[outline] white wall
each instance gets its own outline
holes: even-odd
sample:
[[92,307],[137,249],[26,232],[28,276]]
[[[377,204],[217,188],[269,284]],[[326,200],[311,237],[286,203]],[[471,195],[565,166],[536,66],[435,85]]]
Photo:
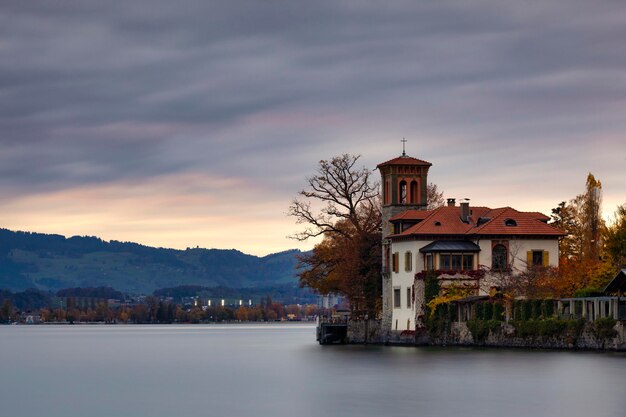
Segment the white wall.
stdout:
[[[415,330],[415,304],[407,305],[407,288],[413,288],[415,274],[425,269],[423,256],[419,251],[420,248],[432,242],[433,241],[409,241],[407,242],[393,242],[391,249],[391,254],[398,252],[399,260],[399,272],[391,272],[392,286],[392,295],[391,299],[392,313],[392,317],[391,330],[396,330],[396,321],[397,321],[397,331],[407,330],[407,322],[409,323],[408,330]],[[412,267],[411,271],[405,271],[405,252],[410,251],[412,255]],[[394,304],[393,290],[400,287],[400,308],[393,308]]]
[[[527,271],[527,251],[547,251],[549,254],[549,266],[554,267],[558,267],[559,256],[558,239],[521,239],[501,239],[501,241],[507,240],[509,249],[508,252],[508,264],[513,275]],[[479,253],[479,264],[489,271],[492,265],[492,240],[488,239],[478,241],[481,250]],[[488,274],[481,280],[480,289],[480,295],[488,294],[490,286],[497,285],[500,278],[496,273],[492,274]]]
[[[511,267],[513,272],[524,272],[527,268],[527,252],[535,250],[549,251],[549,260],[550,266],[558,267],[558,260],[559,256],[557,239],[501,239],[508,241],[509,251],[508,253],[509,257],[508,262]],[[482,250],[479,253],[479,264],[489,269],[492,264],[492,240],[488,239],[484,239],[477,242]]]

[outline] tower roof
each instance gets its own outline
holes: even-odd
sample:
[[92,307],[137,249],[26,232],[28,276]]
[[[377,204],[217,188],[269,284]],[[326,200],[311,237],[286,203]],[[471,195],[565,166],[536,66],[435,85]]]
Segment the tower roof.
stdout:
[[390,160],[377,165],[377,168],[393,165],[401,165],[424,166],[431,166],[433,165],[429,162],[404,155],[405,156],[400,156]]

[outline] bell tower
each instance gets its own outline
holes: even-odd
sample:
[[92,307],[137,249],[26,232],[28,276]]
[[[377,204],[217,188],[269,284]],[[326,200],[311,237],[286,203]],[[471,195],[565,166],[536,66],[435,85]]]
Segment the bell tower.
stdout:
[[392,217],[408,210],[426,210],[427,206],[427,179],[428,171],[432,164],[428,162],[411,157],[406,154],[404,147],[405,140],[403,138],[403,150],[402,155],[386,162],[380,164],[376,167],[380,172],[381,176],[382,192],[382,217],[383,227],[382,234],[384,239],[393,232],[389,221]]
[[389,220],[393,217],[408,210],[427,210],[427,179],[428,171],[432,164],[428,162],[408,156],[405,150],[406,139],[402,139],[403,151],[400,156],[380,164],[376,167],[381,173],[382,195],[382,248],[383,252],[382,279],[382,329],[391,329],[392,315],[393,310],[392,301],[391,258],[392,260],[391,243],[387,236],[393,234],[393,227]]

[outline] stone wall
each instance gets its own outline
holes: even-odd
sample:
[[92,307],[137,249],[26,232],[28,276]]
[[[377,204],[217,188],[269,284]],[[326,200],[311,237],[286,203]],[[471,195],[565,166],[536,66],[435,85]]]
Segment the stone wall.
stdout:
[[383,331],[382,320],[363,320],[355,321],[351,320],[348,322],[347,337],[347,342],[353,344],[382,344],[386,342],[387,334]]
[[505,347],[548,349],[577,349],[600,350],[626,350],[626,343],[624,337],[624,326],[622,322],[618,322],[615,326],[616,336],[608,338],[599,338],[594,330],[594,323],[585,323],[580,335],[574,336],[568,333],[548,337],[536,336],[519,337],[511,324],[504,323],[495,331],[489,331],[487,337],[483,340],[476,341],[466,322],[452,323],[448,334],[443,337],[436,338],[431,340],[431,345],[470,346]]
[[348,343],[357,344],[382,344],[416,346],[422,345],[441,346],[473,346],[510,348],[603,350],[626,351],[626,344],[624,322],[618,321],[614,328],[616,337],[599,338],[594,328],[594,323],[586,322],[580,333],[574,337],[569,333],[548,337],[534,336],[518,337],[514,325],[502,322],[495,331],[489,331],[483,340],[476,340],[466,322],[454,322],[441,334],[431,338],[425,332],[391,331],[384,331],[381,320],[369,320],[365,321],[350,321],[348,325]]
[[385,329],[391,329],[392,323],[392,316],[393,312],[392,301],[392,285],[391,274],[388,272],[382,272],[382,313],[381,311],[382,322],[381,326]]

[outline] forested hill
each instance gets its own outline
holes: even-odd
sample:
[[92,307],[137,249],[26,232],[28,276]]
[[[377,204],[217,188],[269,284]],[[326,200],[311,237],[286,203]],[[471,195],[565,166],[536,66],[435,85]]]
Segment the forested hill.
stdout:
[[34,288],[53,291],[70,287],[111,287],[127,293],[152,293],[155,289],[183,285],[222,286],[238,288],[278,285],[297,282],[295,275],[298,250],[292,250],[261,257],[248,255],[236,250],[203,249],[197,248],[182,250],[149,247],[134,243],[114,241],[107,242],[95,237],[73,237],[69,238],[59,235],[19,232],[0,229],[0,289],[19,290]]

